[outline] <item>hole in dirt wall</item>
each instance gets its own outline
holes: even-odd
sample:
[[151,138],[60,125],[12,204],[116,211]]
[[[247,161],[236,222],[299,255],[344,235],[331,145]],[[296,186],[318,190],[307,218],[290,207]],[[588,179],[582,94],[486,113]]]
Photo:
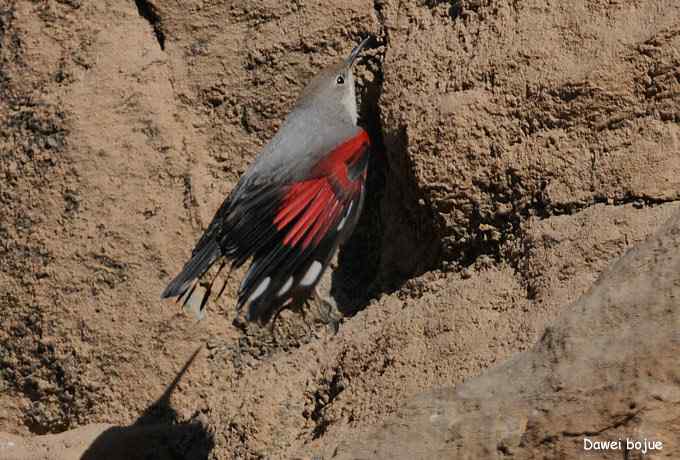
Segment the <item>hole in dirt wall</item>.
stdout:
[[408,140],[405,128],[398,126],[383,127],[381,122],[380,101],[384,78],[382,67],[384,55],[367,58],[365,64],[375,77],[360,88],[360,124],[368,131],[372,144],[364,208],[357,227],[350,238],[340,250],[338,257],[338,266],[334,272],[331,292],[343,314],[352,315],[366,307],[370,301],[383,293],[393,292],[410,279],[436,267],[441,253],[440,240],[437,236],[434,215],[424,203],[417,189],[412,166],[408,157]]

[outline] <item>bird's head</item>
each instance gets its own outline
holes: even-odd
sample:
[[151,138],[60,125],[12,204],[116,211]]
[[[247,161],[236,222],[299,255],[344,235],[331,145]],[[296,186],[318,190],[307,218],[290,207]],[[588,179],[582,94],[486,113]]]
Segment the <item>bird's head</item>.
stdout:
[[304,89],[296,104],[296,109],[318,111],[320,116],[329,116],[356,124],[357,118],[357,111],[354,76],[352,70],[358,56],[371,37],[367,37],[358,45],[352,51],[348,57],[323,69]]

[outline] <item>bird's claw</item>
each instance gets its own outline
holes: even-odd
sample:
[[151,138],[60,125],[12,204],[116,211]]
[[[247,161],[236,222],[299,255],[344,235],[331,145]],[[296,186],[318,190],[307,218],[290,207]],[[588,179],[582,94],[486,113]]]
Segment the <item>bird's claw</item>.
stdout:
[[336,313],[337,310],[333,302],[326,297],[321,295],[315,287],[314,293],[317,301],[317,307],[319,315],[319,320],[331,330],[334,336],[338,333],[340,322],[342,317]]

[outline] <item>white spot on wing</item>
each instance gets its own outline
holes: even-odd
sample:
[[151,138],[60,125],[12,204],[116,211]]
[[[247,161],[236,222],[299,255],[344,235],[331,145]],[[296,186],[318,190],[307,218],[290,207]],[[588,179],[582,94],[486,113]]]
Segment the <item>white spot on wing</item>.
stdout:
[[337,230],[340,231],[344,227],[345,223],[351,212],[353,204],[353,200],[352,202],[351,200],[347,211],[341,220],[337,227]]
[[293,283],[293,278],[291,275],[278,292],[277,295],[279,297],[285,294],[291,287]]
[[[205,317],[205,308],[201,309],[200,306],[206,292],[206,289],[199,285],[198,285],[191,294],[189,298],[184,301],[184,309],[196,319],[200,321]],[[184,298],[188,293],[183,296]]]
[[257,262],[253,262],[249,268],[244,278],[244,279],[248,279],[255,271],[257,267]]
[[310,286],[315,282],[318,277],[320,273],[322,268],[322,264],[318,261],[314,261],[310,266],[301,281],[299,285],[306,286]]
[[255,301],[258,298],[265,292],[270,283],[271,279],[270,277],[267,277],[260,283],[256,289],[250,296],[248,299],[248,303]]

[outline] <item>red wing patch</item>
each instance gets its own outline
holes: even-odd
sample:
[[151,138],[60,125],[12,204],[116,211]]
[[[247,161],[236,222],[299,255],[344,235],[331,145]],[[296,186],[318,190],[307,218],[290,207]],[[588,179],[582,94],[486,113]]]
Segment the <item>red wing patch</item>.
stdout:
[[327,157],[320,161],[314,169],[313,173],[331,178],[338,182],[338,186],[346,190],[357,184],[353,184],[349,177],[348,168],[359,161],[366,152],[365,149],[369,143],[369,138],[367,132],[362,130],[357,136],[342,144],[331,152]]
[[[335,148],[312,168],[307,179],[288,184],[278,196],[267,197],[252,210],[253,219],[257,218],[258,224],[251,224],[246,220],[238,221],[242,232],[241,247],[254,248],[243,252],[242,258],[252,255],[253,262],[240,287],[238,306],[249,305],[247,318],[264,324],[289,305],[298,305],[307,299],[326,269],[335,250],[350,233],[361,211],[369,152],[369,137],[362,129],[355,137]],[[251,242],[249,247],[243,242]]]
[[[164,297],[177,296],[195,305],[194,291],[199,282],[203,283],[210,267],[217,261],[221,261],[220,271],[228,259],[232,259],[232,267],[239,267],[252,258],[252,263],[239,289],[237,307],[249,306],[247,318],[264,324],[275,318],[282,309],[301,304],[308,298],[329,264],[334,252],[350,233],[360,214],[364,196],[364,186],[369,156],[369,139],[366,131],[360,130],[357,135],[334,149],[314,166],[305,180],[292,183],[247,184],[228,197],[218,211],[179,275],[171,282],[163,293]],[[202,311],[210,295],[214,276],[196,307]]]
[[275,226],[281,231],[287,229],[282,244],[294,246],[301,242],[304,249],[311,244],[317,244],[329,230],[353,197],[360,193],[365,173],[357,180],[350,179],[349,169],[360,160],[361,156],[366,154],[366,145],[370,142],[367,133],[362,130],[358,135],[337,147],[311,170],[313,178],[293,184],[284,196],[282,203],[274,219]]

